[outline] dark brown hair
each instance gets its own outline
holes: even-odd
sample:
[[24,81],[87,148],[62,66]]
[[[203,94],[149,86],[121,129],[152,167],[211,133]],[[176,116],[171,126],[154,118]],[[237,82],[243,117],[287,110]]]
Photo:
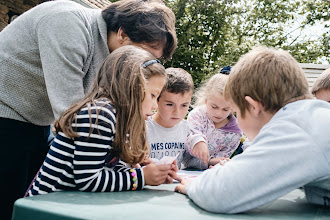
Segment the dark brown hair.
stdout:
[[107,25],[107,30],[109,31],[118,32],[119,28],[122,28],[123,32],[129,37],[131,41],[138,43],[148,43],[165,42],[165,47],[163,53],[163,58],[167,59],[171,58],[177,46],[177,40],[175,28],[175,16],[171,9],[166,6],[162,1],[152,0],[122,0],[110,4],[110,6],[102,11],[102,15]]

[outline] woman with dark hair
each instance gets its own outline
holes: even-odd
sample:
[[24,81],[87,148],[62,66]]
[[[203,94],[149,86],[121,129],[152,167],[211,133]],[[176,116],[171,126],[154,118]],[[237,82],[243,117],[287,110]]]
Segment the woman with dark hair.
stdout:
[[14,201],[22,196],[42,163],[48,151],[48,138],[50,131],[50,125],[72,104],[80,101],[88,92],[94,80],[95,75],[107,55],[119,47],[126,45],[134,45],[145,49],[157,58],[167,59],[171,57],[177,45],[175,29],[175,17],[172,11],[160,1],[154,0],[122,0],[111,4],[108,8],[102,10],[86,8],[72,1],[53,1],[40,4],[21,15],[5,28],[0,34],[0,141],[2,149],[0,160],[0,174],[5,181],[1,181],[0,192],[6,205],[2,210],[6,210],[5,219],[9,219]]

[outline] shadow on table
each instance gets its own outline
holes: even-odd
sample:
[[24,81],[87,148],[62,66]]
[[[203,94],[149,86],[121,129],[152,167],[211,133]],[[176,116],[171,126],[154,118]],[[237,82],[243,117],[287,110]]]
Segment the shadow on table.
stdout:
[[44,202],[54,202],[64,204],[66,203],[71,205],[75,204],[76,205],[106,205],[126,203],[134,203],[141,202],[141,198],[143,198],[145,202],[155,197],[160,198],[168,196],[173,196],[173,194],[177,194],[176,192],[172,191],[149,189],[145,189],[140,191],[132,191],[110,192],[82,192],[72,191],[58,192],[50,193],[45,195],[41,195],[25,198],[32,201],[35,200],[39,202],[43,201]]
[[[221,219],[234,219],[232,220],[247,219],[316,219],[321,220],[330,219],[330,208],[328,207],[320,206],[307,203],[306,199],[303,197],[299,197],[292,199],[279,199],[266,205],[260,207],[243,213],[235,214],[216,214]],[[201,209],[197,212],[202,215],[209,215],[207,211]],[[195,203],[190,200],[189,203],[190,206],[197,207]]]

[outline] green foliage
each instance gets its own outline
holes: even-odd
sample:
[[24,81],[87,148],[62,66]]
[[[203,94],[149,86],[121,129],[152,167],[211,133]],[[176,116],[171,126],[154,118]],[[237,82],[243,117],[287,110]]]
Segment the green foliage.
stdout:
[[218,58],[226,51],[225,43],[227,39],[227,34],[230,28],[230,22],[228,22],[228,18],[234,13],[234,9],[231,5],[238,1],[232,0],[223,1],[211,0],[186,0],[170,1],[167,2],[174,12],[176,16],[176,22],[178,41],[178,47],[171,61],[165,64],[168,66],[174,66],[183,68],[191,73],[196,83],[198,83],[203,80],[204,76],[214,72],[219,66],[217,62]]
[[[172,59],[166,63],[166,67],[180,67],[188,71],[192,76],[196,85],[209,76],[216,73],[221,67],[235,64],[241,56],[257,45],[262,45],[287,50],[301,63],[319,63],[322,61],[330,62],[330,0],[163,0],[172,9],[176,16],[176,24],[178,40],[178,47]],[[317,39],[305,31],[316,25],[320,28]]]
[[[198,85],[207,75],[216,73],[223,66],[235,64],[241,56],[255,46],[260,45],[288,50],[299,62],[316,63],[320,62],[320,59],[330,61],[329,54],[329,12],[330,0],[247,0],[166,0],[167,5],[172,8],[176,16],[176,23],[178,39],[178,47],[171,61],[167,62],[166,66],[180,67],[185,69],[192,74],[195,84]],[[320,24],[320,22],[324,23],[323,35],[313,39],[303,31],[314,25]]]

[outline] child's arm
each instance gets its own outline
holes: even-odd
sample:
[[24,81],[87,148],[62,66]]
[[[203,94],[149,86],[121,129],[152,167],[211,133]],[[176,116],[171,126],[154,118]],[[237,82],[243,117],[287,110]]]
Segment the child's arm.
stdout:
[[[246,152],[235,158],[223,166],[216,166],[196,178],[188,186],[184,185],[187,194],[197,205],[208,211],[220,213],[234,213],[246,211],[268,203],[299,187],[303,186],[322,177],[328,175],[328,162],[324,156],[324,152],[315,142],[310,135],[301,135],[302,133],[297,126],[293,126],[289,124],[283,125],[284,121],[280,121],[277,126],[263,128],[263,134],[255,139],[253,144],[248,148]],[[181,186],[178,186],[178,190],[182,192]],[[318,158],[316,162],[314,158]]]
[[208,169],[208,165],[206,165],[198,158],[191,155],[190,154],[190,158],[188,160],[184,161],[184,163],[185,167],[190,168],[192,168],[202,170]]
[[170,164],[165,164],[157,165],[153,163],[152,163],[144,167],[143,168],[144,172],[145,184],[154,186],[159,185],[165,183],[172,183],[173,179],[177,179],[177,175],[176,173],[178,170],[178,166],[177,168],[176,163]]
[[[75,148],[73,162],[73,171],[74,179],[78,189],[82,191],[99,191],[103,192],[108,191],[122,191],[127,190],[142,189],[145,184],[143,169],[131,169],[124,167],[120,169],[117,167],[106,167],[106,157],[109,153],[111,149],[111,145],[114,138],[115,118],[113,111],[105,107],[97,107],[100,111],[98,116],[95,111],[96,107],[91,107],[91,117],[93,130],[89,136],[90,127],[89,116],[86,107],[85,111],[78,115],[77,123],[72,125],[74,126],[80,136],[74,139]],[[95,122],[97,117],[97,126]]]
[[210,157],[209,152],[207,145],[207,140],[205,134],[204,136],[206,126],[205,121],[205,116],[201,108],[197,108],[190,112],[188,116],[187,121],[189,125],[190,133],[188,137],[187,138],[187,147],[190,153],[191,153],[201,159],[202,162],[206,165],[209,158]]
[[199,142],[193,147],[192,154],[199,158],[203,163],[205,165],[209,164],[208,163],[208,161],[210,157],[209,150],[206,143],[202,141],[200,142]]

